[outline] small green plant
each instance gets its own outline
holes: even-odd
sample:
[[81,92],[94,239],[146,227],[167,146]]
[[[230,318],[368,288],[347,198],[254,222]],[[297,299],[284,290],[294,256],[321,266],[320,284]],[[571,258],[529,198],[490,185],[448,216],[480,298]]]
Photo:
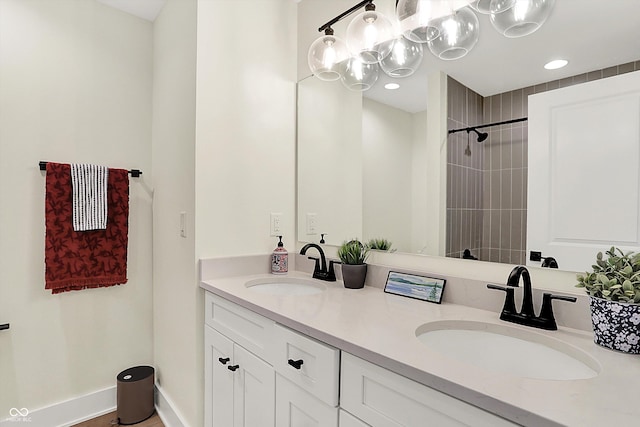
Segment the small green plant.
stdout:
[[392,243],[392,242],[387,239],[383,238],[373,238],[371,239],[370,239],[367,245],[370,249],[376,250],[387,251],[391,249]]
[[578,283],[575,287],[585,288],[586,292],[591,296],[614,301],[640,304],[640,253],[632,253],[634,252],[623,253],[621,249],[612,246],[606,253],[607,257],[606,260],[601,251],[597,255],[596,264],[592,266],[593,271],[577,275]]
[[364,245],[357,239],[354,239],[350,241],[345,241],[338,249],[338,256],[343,264],[354,265],[359,265],[364,264],[369,254],[369,247]]

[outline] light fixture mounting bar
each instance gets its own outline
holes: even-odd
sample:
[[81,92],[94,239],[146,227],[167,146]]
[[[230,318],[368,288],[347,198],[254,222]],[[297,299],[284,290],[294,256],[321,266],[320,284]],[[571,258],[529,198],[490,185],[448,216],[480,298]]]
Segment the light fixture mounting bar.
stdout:
[[359,3],[329,21],[318,28],[318,31],[321,32],[329,28],[334,24],[338,22],[356,11],[369,4],[373,3],[374,0],[364,0]]

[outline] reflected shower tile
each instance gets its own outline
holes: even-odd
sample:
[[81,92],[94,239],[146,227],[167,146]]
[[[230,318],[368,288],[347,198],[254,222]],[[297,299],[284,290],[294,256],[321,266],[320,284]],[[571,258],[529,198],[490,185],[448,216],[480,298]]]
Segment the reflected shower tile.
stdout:
[[509,120],[513,118],[512,113],[512,92],[506,92],[501,94],[501,110],[500,121],[504,121]]
[[522,168],[523,166],[523,155],[524,143],[522,140],[523,128],[521,127],[512,130],[512,142],[511,146],[512,150],[512,161],[511,166],[513,169]]
[[512,170],[509,169],[500,171],[501,188],[501,192],[500,209],[512,209]]
[[545,92],[548,90],[547,87],[547,83],[543,83],[534,86],[534,93],[538,93]]
[[489,170],[498,170],[501,166],[501,131],[491,131],[487,140],[485,140],[485,143],[489,142],[488,146],[490,150],[490,161]]
[[603,74],[602,70],[596,70],[598,71],[594,71],[587,73],[587,79],[588,81],[592,81],[602,79],[603,75]]
[[510,249],[511,239],[511,214],[509,210],[500,210],[500,233],[499,248],[504,249]]
[[503,169],[511,168],[512,161],[511,157],[512,155],[511,142],[512,138],[511,131],[511,126],[507,125],[500,131],[501,139],[500,152],[501,150],[500,168]]
[[501,240],[501,232],[500,211],[496,209],[490,211],[490,247],[495,248],[499,248]]
[[523,191],[523,209],[527,210],[528,192],[528,168],[524,168],[523,173],[523,187],[522,185]]
[[490,183],[491,194],[490,195],[490,209],[500,209],[501,185],[501,173],[499,169],[495,171],[491,171],[490,178],[491,182]]
[[465,249],[470,248],[471,244],[471,216],[469,210],[463,210],[462,213],[462,218],[461,243],[460,250],[462,251]]
[[490,122],[495,122],[500,121],[501,113],[501,97],[498,93],[498,95],[495,95],[491,96]]
[[574,76],[573,75],[572,81],[574,85],[584,83],[588,81],[588,78],[586,73],[582,74],[581,74]]
[[524,199],[525,195],[524,182],[524,177],[525,169],[521,168],[517,169],[512,169],[512,187],[511,191],[512,197],[512,209],[524,209]]
[[534,94],[535,92],[533,85],[522,89],[523,95],[523,109],[522,116],[524,117],[528,115],[528,96]]
[[482,209],[491,209],[491,171],[482,171]]
[[512,118],[518,118],[523,117],[523,90],[519,89],[512,92]]
[[618,74],[622,74],[634,71],[635,69],[635,64],[634,62],[630,62],[630,63],[623,64],[618,66]]
[[511,264],[511,251],[508,249],[500,249],[499,252],[499,262],[503,263],[507,263]]
[[559,83],[560,83],[559,87],[561,88],[566,87],[573,85],[573,78],[571,77],[566,77],[568,78],[561,79]]
[[617,66],[613,66],[613,67],[606,68],[602,70],[602,74],[603,78],[611,77],[617,75],[618,73],[618,68]]
[[547,91],[558,89],[560,86],[560,80],[553,80],[555,81],[548,82],[547,85]]
[[511,213],[511,237],[510,248],[518,250],[524,250],[522,238],[522,231],[523,225],[522,221],[523,211],[521,210],[513,210]]

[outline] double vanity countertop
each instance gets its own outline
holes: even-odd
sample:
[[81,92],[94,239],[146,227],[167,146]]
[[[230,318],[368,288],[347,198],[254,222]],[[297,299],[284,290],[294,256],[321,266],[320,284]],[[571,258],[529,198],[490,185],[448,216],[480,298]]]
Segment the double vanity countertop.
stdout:
[[[300,280],[311,281],[310,274],[294,271],[285,276],[263,274],[223,278],[201,281],[202,288],[273,320],[285,326],[418,382],[522,425],[531,426],[635,426],[640,424],[640,410],[635,392],[640,378],[640,356],[625,354],[605,349],[593,343],[593,333],[561,327],[556,331],[545,331],[501,321],[498,313],[450,303],[436,304],[386,293],[381,288],[366,286],[362,289],[345,289],[341,281],[333,282],[315,281],[324,291],[307,295],[279,295],[259,292],[246,286],[247,282]],[[535,379],[488,371],[432,350],[416,337],[416,331],[422,325],[437,321],[476,322],[521,330],[523,335],[549,341],[549,337],[590,358],[600,374],[592,378],[575,380],[549,380]],[[512,355],[502,354],[503,359],[513,364]]]

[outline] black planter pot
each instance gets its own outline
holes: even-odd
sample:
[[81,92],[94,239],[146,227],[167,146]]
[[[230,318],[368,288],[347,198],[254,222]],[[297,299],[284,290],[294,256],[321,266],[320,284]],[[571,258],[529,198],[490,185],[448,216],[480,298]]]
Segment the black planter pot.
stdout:
[[342,272],[343,281],[345,288],[356,289],[363,288],[365,281],[367,269],[367,264],[352,265],[348,264],[342,264],[341,268]]

